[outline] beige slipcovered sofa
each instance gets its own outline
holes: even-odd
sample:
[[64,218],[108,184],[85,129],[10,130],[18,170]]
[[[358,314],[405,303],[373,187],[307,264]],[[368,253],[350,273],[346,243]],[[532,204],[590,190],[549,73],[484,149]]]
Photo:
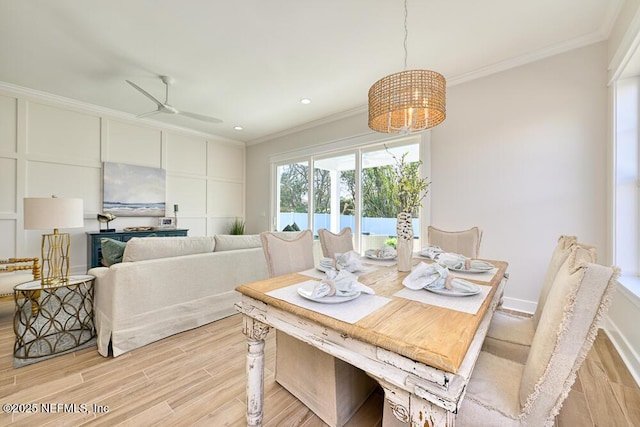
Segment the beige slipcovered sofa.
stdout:
[[134,238],[127,242],[123,255],[123,262],[106,267],[93,268],[87,273],[95,276],[94,289],[94,311],[98,350],[101,355],[108,356],[110,345],[114,357],[169,336],[235,314],[234,305],[241,297],[234,289],[237,285],[269,277],[259,235],[238,236],[218,235],[202,237],[158,237]]

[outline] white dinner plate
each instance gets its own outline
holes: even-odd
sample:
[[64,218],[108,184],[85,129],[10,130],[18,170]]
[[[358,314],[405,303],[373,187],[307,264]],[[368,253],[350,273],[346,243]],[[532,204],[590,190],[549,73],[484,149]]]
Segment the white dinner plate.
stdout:
[[458,290],[454,289],[435,289],[423,288],[430,292],[438,294],[447,296],[462,297],[476,295],[481,292],[481,288],[479,286],[466,282],[473,288],[473,292],[462,292]]
[[341,303],[345,302],[350,301],[359,297],[362,291],[354,291],[348,294],[337,295],[329,296],[325,296],[317,298],[311,297],[314,285],[313,283],[307,284],[309,285],[298,287],[298,294],[304,298],[315,302],[332,304]]
[[489,269],[483,269],[471,268],[467,270],[465,269],[457,269],[449,267],[447,267],[449,270],[457,272],[470,273],[482,273],[490,271],[493,267]]

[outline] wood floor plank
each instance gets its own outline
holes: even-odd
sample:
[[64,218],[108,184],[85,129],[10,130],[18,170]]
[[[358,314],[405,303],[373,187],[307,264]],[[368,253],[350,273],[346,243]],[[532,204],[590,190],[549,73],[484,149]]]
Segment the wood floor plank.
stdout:
[[202,425],[211,425],[211,422],[219,420],[222,425],[234,425],[240,422],[240,424],[244,423],[246,410],[246,405],[236,395],[234,398],[222,397],[218,388],[213,387],[196,397],[187,404],[178,406],[174,410],[174,416],[168,420],[184,425],[199,425],[208,420],[208,424]]
[[159,402],[159,403],[127,419],[123,422],[118,424],[119,427],[128,427],[151,426],[160,424],[173,415],[173,412],[166,402]]
[[[0,425],[31,426],[108,426],[117,425],[198,426],[245,426],[245,390],[246,338],[241,332],[243,319],[237,315],[161,340],[117,357],[101,357],[93,347],[17,369],[13,368],[13,301],[0,302],[0,399],[5,402],[26,403],[34,400],[40,403],[52,402],[97,404],[108,408],[108,412],[83,414],[71,413],[41,413],[31,416],[0,413]],[[640,425],[640,390],[635,383],[628,384],[631,377],[605,334],[600,333],[557,420],[557,427]],[[326,427],[325,423],[274,381],[275,357],[275,334],[272,330],[265,340],[265,426]],[[381,427],[383,395],[379,388],[348,423],[346,427]]]
[[633,377],[625,366],[624,362],[617,352],[610,338],[605,334],[600,334],[602,335],[601,339],[596,340],[594,347],[602,363],[604,369],[610,382],[617,383],[629,387],[635,387],[637,386]]
[[311,411],[287,391],[279,386],[270,397],[269,401],[273,403],[269,405],[265,405],[264,412],[265,421],[263,427],[293,427],[302,425],[308,421],[310,417],[315,417]]
[[164,379],[167,381],[150,381],[141,387],[134,390],[126,390],[125,393],[106,399],[105,404],[110,408],[109,413],[98,417],[95,422],[95,426],[111,426],[123,422],[139,413],[148,409],[161,402],[165,401],[174,394],[190,387],[202,379],[202,371],[198,371],[182,376],[171,375]]
[[80,374],[75,374],[60,378],[56,378],[50,381],[39,383],[25,389],[20,389],[6,397],[3,397],[3,401],[8,401],[10,400],[16,403],[25,403],[36,402],[42,399],[48,398],[60,390],[69,388],[75,385],[82,384],[82,378]]
[[246,406],[238,401],[236,399],[228,402],[216,410],[204,416],[193,422],[186,422],[181,417],[177,417],[177,425],[199,427],[209,427],[213,425],[217,425],[227,427],[245,427],[246,425],[245,417],[246,413]]
[[601,364],[592,360],[586,359],[579,373],[583,388],[585,397],[588,403],[594,424],[598,426],[626,427],[627,423],[621,407],[614,395],[612,387]]
[[574,389],[572,389],[564,403],[562,408],[556,419],[556,425],[559,427],[577,427],[575,426],[585,427],[594,426],[593,420],[591,418],[587,401],[583,393]]
[[629,387],[615,383],[611,385],[617,400],[620,404],[627,420],[630,426],[640,426],[640,390],[637,388]]

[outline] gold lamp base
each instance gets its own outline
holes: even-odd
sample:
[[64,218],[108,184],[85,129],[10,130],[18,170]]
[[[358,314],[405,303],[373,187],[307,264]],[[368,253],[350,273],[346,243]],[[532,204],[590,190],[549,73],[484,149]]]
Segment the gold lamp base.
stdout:
[[60,233],[55,228],[53,234],[43,234],[42,239],[42,246],[41,250],[42,258],[42,277],[41,282],[43,286],[55,286],[68,283],[70,267],[69,261],[70,239],[70,234],[66,233]]

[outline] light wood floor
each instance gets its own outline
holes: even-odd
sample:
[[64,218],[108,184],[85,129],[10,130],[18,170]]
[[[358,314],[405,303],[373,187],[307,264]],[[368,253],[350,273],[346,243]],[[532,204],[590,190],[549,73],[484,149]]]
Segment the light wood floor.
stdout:
[[[59,408],[59,413],[15,414],[0,413],[0,425],[44,426],[115,425],[148,426],[152,425],[181,426],[193,425],[210,426],[243,426],[245,409],[245,338],[241,331],[241,317],[237,315],[160,341],[116,358],[102,358],[94,347],[17,369],[12,368],[13,331],[12,327],[13,301],[0,301],[0,404],[51,404],[50,408]],[[592,426],[640,426],[640,392],[606,335],[602,332],[579,373],[579,377],[556,423],[559,427]],[[326,425],[273,380],[273,368],[275,364],[275,335],[272,331],[267,338],[265,381],[265,426],[322,426]],[[381,425],[382,393],[377,391],[347,425],[368,427]],[[53,404],[86,404],[87,412],[73,413]]]

